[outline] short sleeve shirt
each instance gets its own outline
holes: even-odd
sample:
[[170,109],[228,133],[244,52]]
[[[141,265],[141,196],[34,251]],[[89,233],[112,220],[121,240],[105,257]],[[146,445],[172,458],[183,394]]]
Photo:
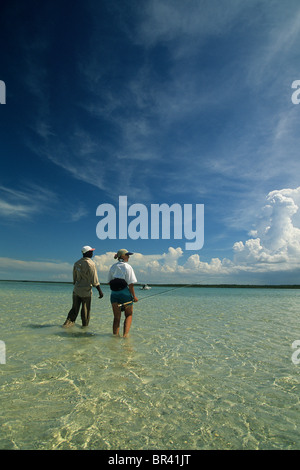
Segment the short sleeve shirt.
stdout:
[[129,264],[122,261],[118,261],[118,262],[111,266],[108,277],[108,282],[116,278],[123,279],[126,281],[128,285],[130,284],[137,283],[137,281],[133,268]]
[[74,263],[73,272],[74,293],[81,297],[87,297],[91,296],[92,292],[92,288],[100,285],[95,264],[90,258],[84,257]]

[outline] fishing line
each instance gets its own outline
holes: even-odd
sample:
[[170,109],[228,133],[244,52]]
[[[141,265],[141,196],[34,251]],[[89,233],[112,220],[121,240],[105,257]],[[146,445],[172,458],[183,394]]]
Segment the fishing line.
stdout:
[[[176,290],[188,287],[195,286],[195,284],[190,284],[188,285],[184,285],[175,287],[164,291],[149,295],[138,300],[138,302],[139,302],[146,299],[151,297],[160,295]],[[122,308],[123,307],[130,304],[135,303],[132,301],[127,302],[122,304],[117,305]]]
[[184,285],[175,287],[164,291],[149,295],[140,299],[139,301],[144,300],[151,297],[161,295],[165,293],[167,293],[176,290],[188,287],[195,286],[195,284],[191,284],[187,285]]

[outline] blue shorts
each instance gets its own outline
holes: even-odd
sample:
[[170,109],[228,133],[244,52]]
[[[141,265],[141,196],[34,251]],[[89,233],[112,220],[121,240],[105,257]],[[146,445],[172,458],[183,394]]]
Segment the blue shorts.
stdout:
[[110,299],[111,303],[117,303],[121,304],[132,301],[133,299],[128,287],[125,287],[125,288],[119,291],[111,291],[111,294]]

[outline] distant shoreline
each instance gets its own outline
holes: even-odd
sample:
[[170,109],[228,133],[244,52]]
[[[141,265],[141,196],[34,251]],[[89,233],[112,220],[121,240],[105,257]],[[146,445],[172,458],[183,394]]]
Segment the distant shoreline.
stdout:
[[[160,284],[146,283],[150,287],[182,287],[205,288],[250,288],[285,289],[300,289],[300,285],[295,284],[295,285],[290,284],[286,285],[278,285],[274,284],[270,285],[234,284],[182,284],[173,283],[175,284],[165,283]],[[0,283],[3,282],[27,283],[58,284],[66,284],[73,285],[72,281],[57,281],[35,280],[15,280],[11,279],[3,280],[0,279]],[[146,285],[143,283],[137,283],[136,286],[141,286]],[[101,285],[108,285],[108,283],[103,283],[102,281]]]

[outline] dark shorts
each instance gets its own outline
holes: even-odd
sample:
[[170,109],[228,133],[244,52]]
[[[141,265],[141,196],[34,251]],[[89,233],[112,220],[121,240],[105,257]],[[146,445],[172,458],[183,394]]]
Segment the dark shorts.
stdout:
[[110,297],[111,303],[117,303],[121,304],[132,301],[133,299],[128,287],[125,288],[119,291],[111,291],[111,295]]

